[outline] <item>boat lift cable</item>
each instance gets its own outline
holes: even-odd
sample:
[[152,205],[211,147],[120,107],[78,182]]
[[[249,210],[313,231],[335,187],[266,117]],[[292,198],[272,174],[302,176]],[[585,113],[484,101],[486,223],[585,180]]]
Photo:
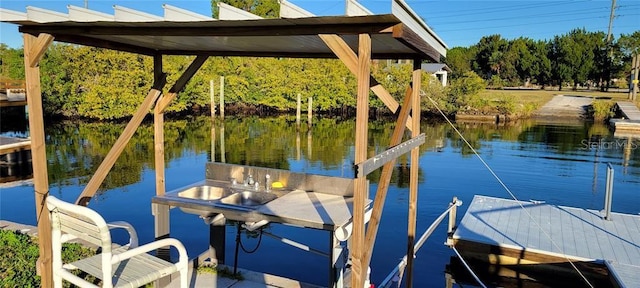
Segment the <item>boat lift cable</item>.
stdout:
[[561,251],[562,256],[569,262],[572,267],[579,275],[582,279],[590,288],[594,288],[594,286],[578,268],[575,264],[564,252],[562,248],[553,240],[549,234],[531,214],[525,208],[521,202],[487,163],[466,139],[462,134],[448,118],[433,99],[422,90],[420,91],[422,96],[426,96],[446,121],[461,138],[474,154],[488,170],[492,175],[510,196],[510,197],[516,201],[520,207],[527,215],[538,229],[549,239],[554,247],[559,251]]
[[466,262],[461,255],[454,246],[451,246],[451,247],[462,263],[470,273],[479,285],[483,287],[483,288],[487,288],[487,287],[472,270],[468,264]]

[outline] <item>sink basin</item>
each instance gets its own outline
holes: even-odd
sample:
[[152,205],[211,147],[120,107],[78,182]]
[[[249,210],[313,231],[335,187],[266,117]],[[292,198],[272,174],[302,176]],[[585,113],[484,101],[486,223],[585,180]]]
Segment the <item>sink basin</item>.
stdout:
[[222,187],[210,186],[204,185],[202,186],[198,186],[190,188],[184,191],[178,193],[179,197],[202,200],[217,200],[222,198],[228,194],[227,189]]
[[231,205],[242,206],[246,207],[251,208],[262,205],[277,198],[275,194],[263,192],[249,191],[240,191],[221,199],[220,202],[226,204]]

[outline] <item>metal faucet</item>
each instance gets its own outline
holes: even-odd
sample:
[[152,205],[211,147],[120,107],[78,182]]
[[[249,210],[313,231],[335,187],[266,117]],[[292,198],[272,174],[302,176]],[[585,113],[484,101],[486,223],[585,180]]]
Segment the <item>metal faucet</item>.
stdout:
[[252,175],[250,174],[249,174],[247,179],[246,180],[245,184],[249,186],[253,186],[255,183],[255,182]]
[[266,174],[265,179],[265,192],[270,192],[271,190],[272,182],[271,178],[269,174]]

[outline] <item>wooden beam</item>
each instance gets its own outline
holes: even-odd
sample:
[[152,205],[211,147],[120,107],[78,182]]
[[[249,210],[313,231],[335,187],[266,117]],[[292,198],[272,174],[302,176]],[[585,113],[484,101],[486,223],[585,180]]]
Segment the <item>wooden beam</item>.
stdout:
[[168,94],[163,97],[158,103],[158,108],[160,112],[164,112],[171,102],[184,87],[188,82],[200,68],[208,58],[208,56],[197,56],[190,65],[171,88]]
[[24,57],[25,73],[29,120],[29,127],[31,142],[31,148],[34,189],[35,195],[35,209],[38,229],[39,257],[36,264],[36,269],[41,277],[41,283],[42,287],[53,287],[52,268],[52,249],[51,228],[48,211],[45,206],[46,204],[45,200],[49,193],[48,186],[48,176],[44,127],[42,97],[40,80],[39,61],[42,55],[41,52],[46,50],[52,41],[37,41],[40,39],[49,39],[50,35],[46,35],[42,38],[27,34],[23,34],[24,46]]
[[49,34],[40,34],[37,38],[36,43],[30,49],[30,56],[29,67],[37,67],[40,61],[44,55],[46,51],[55,38]]
[[55,36],[62,35],[72,35],[99,36],[109,35],[130,36],[228,36],[232,37],[247,36],[270,36],[274,35],[285,36],[294,36],[327,34],[331,33],[355,35],[361,33],[377,34],[400,22],[394,16],[386,15],[373,15],[365,17],[335,17],[338,21],[327,22],[326,18],[321,20],[317,18],[275,19],[260,19],[247,22],[237,21],[220,21],[177,23],[170,25],[152,22],[133,25],[122,23],[107,22],[90,26],[64,25],[23,25],[18,28],[20,32],[32,34],[47,33]]
[[[355,147],[355,162],[359,163],[366,160],[367,152],[368,134],[369,92],[371,40],[370,35],[366,34],[359,34],[359,40],[358,57],[356,74],[357,78],[357,101]],[[365,246],[364,245],[365,236],[364,232],[365,220],[364,210],[368,193],[368,188],[366,176],[355,178],[354,185],[353,226],[351,257],[352,262],[351,287],[364,287],[364,279],[368,266],[363,260]]]
[[[394,159],[383,166],[382,172],[378,183],[378,187],[374,201],[374,204],[371,216],[366,233],[365,244],[365,250],[364,263],[368,265],[370,262],[376,238],[387,193],[393,170],[396,160]],[[389,147],[401,144],[405,130],[408,117],[412,107],[412,88],[408,87],[405,93],[405,97],[391,138]]]
[[156,50],[144,47],[112,41],[96,38],[77,35],[56,35],[56,41],[69,43],[87,46],[102,48],[113,50],[121,51],[150,56],[157,54]]
[[[357,74],[357,57],[355,53],[341,37],[337,35],[319,35],[320,37],[325,43],[345,65],[352,73]],[[399,108],[399,104],[382,85],[378,82],[370,75],[369,79],[370,88],[393,113],[396,113]],[[407,122],[407,127],[411,130],[410,122],[411,117]]]
[[166,85],[166,76],[163,76],[158,82],[154,83],[154,87],[151,89],[146,97],[125,128],[123,132],[116,141],[107,155],[85,188],[77,199],[75,204],[86,206],[98,189],[113,166],[115,162],[120,155],[148,112],[149,112],[162,92],[162,88]]
[[406,45],[411,48],[419,54],[426,56],[431,60],[440,63],[442,55],[439,52],[426,42],[417,34],[409,28],[402,24],[398,24],[393,27],[393,37]]
[[[419,166],[419,146],[411,150],[410,183],[408,217],[407,262],[407,278],[406,287],[410,288],[413,287],[414,245],[416,233],[417,213],[418,182]],[[421,116],[420,103],[421,79],[421,61],[419,60],[414,60],[412,78],[412,128],[412,137],[417,137],[420,133],[420,120]]]

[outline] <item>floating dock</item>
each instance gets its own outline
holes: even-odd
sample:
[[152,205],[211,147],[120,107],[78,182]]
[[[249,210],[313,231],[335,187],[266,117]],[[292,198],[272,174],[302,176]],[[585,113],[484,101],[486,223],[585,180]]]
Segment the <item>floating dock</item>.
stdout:
[[583,274],[599,274],[603,277],[608,277],[612,287],[640,287],[640,215],[612,213],[610,220],[605,220],[598,211],[540,203],[524,202],[476,195],[452,237],[453,244],[464,256],[498,265],[526,267],[550,265],[552,269],[562,267],[570,269],[577,274],[569,264],[569,260],[579,268]]
[[625,137],[640,137],[640,110],[634,103],[625,101],[623,102],[617,102],[616,104],[617,110],[619,115],[623,117],[622,119],[610,119],[610,125],[615,128],[614,136]]

